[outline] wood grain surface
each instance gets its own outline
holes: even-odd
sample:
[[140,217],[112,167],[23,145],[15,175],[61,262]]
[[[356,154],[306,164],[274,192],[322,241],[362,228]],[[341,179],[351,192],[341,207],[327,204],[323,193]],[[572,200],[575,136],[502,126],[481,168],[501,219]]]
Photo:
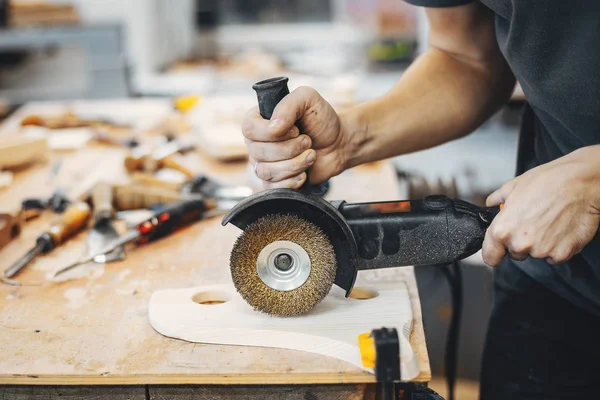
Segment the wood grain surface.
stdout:
[[[0,284],[0,384],[60,385],[181,384],[326,384],[374,382],[374,376],[344,362],[304,352],[275,349],[195,344],[164,337],[154,331],[148,321],[147,313],[150,294],[158,290],[229,282],[229,252],[238,232],[233,226],[221,227],[220,218],[215,217],[196,224],[147,247],[127,248],[127,259],[119,263],[84,267],[85,276],[64,282],[50,282],[47,277],[63,266],[79,258],[85,251],[85,233],[81,233],[53,252],[38,259],[17,278],[25,285],[16,287]],[[49,160],[17,172],[14,184],[8,190],[0,191],[0,205],[17,205],[26,197],[49,196],[56,185],[63,186],[73,197],[88,190],[99,180],[120,183],[129,181],[123,163],[126,152],[120,148],[92,144],[76,152],[53,153]],[[399,197],[394,171],[389,163],[377,163],[353,169],[333,179],[329,198],[353,201],[391,200]],[[168,114],[170,106],[169,101],[129,100],[118,102],[80,102],[70,104],[74,111],[89,114],[103,112],[99,116],[118,116],[145,126]],[[186,155],[187,166],[199,173],[206,173],[226,183],[252,184],[255,180],[245,163],[219,163],[198,152]],[[412,290],[412,306],[415,317],[411,343],[419,358],[421,373],[415,381],[429,381],[430,374],[418,296],[412,269],[404,268],[402,273]],[[21,236],[0,251],[0,268],[5,268],[28,249],[56,216],[47,211],[41,218],[27,223]],[[65,106],[50,104],[35,104],[20,112],[0,128],[0,135],[17,134],[18,119],[25,114],[57,111]],[[54,179],[50,176],[58,161],[62,167]]]
[[175,398],[211,400],[279,400],[283,399],[290,400],[375,400],[375,385],[313,385],[309,386],[303,385],[289,387],[275,386],[227,386],[223,387],[199,386],[193,386],[184,387],[178,386],[149,387],[149,400],[169,400]]
[[89,387],[63,385],[64,386],[14,386],[6,385],[0,387],[0,397],[4,400],[79,400],[83,399],[90,400],[146,400],[146,388],[142,385],[116,386],[87,386]]

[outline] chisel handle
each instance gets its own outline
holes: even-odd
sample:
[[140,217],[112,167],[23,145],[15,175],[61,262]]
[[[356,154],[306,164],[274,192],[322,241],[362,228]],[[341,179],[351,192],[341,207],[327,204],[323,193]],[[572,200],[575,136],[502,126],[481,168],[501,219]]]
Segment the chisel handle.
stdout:
[[[260,114],[265,119],[270,120],[277,105],[282,99],[290,93],[287,83],[290,80],[286,77],[276,77],[261,81],[253,85],[253,89],[256,91]],[[311,185],[308,178],[308,169],[307,172],[307,178],[305,182],[299,190],[307,194],[322,196],[328,191],[329,186],[329,182],[325,182],[317,185]]]
[[92,191],[92,199],[94,210],[94,217],[95,221],[104,220],[112,218],[113,214],[113,190],[112,186],[105,182],[98,182],[94,187]]
[[150,156],[151,150],[147,147],[142,145],[133,148],[125,158],[124,163],[126,169],[130,172],[139,170],[143,167],[145,159]]
[[[52,237],[53,244],[52,248],[56,247],[83,229],[91,214],[90,207],[84,202],[75,202],[69,206],[65,212],[61,216],[59,222],[51,226],[47,233]],[[49,252],[50,249],[44,250]]]
[[144,244],[167,236],[183,227],[201,219],[205,211],[212,209],[216,206],[213,201],[209,201],[201,198],[195,198],[180,201],[167,205],[159,211],[150,219],[138,225],[137,229],[140,235],[139,240],[139,244]]
[[183,162],[181,161],[181,157],[177,154],[173,154],[173,155],[163,158],[160,163],[160,167],[165,168],[169,168],[183,173],[186,177],[190,179],[194,178],[196,174],[191,170],[185,166]]

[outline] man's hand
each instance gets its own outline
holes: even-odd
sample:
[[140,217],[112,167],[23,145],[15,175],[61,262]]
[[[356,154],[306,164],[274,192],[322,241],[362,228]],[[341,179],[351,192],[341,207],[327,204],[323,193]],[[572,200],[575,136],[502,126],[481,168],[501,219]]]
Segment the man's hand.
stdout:
[[341,130],[340,119],[329,103],[324,100],[314,89],[307,87],[300,87],[285,97],[276,107],[270,121],[262,118],[257,107],[249,111],[242,125],[242,129],[249,150],[250,160],[258,177],[263,180],[265,188],[300,188],[307,178],[306,170],[310,167],[308,180],[312,184],[320,183],[342,172],[345,167],[344,140]]
[[494,220],[487,232],[483,246],[483,259],[489,266],[498,266],[508,250],[509,256],[516,260],[523,260],[529,257],[546,260],[552,264],[558,264],[566,261],[578,253],[591,241],[598,230],[600,222],[600,145],[580,149],[556,160],[533,169],[509,181],[487,199],[487,206],[505,204],[503,209]]

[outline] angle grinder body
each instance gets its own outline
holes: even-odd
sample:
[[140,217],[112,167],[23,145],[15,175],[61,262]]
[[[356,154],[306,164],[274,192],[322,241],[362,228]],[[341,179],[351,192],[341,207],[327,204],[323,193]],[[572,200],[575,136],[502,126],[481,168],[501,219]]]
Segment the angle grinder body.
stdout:
[[[431,196],[418,200],[365,203],[348,203],[344,201],[328,202],[320,197],[289,189],[273,189],[260,192],[240,202],[225,215],[222,225],[230,223],[245,231],[260,219],[262,225],[269,224],[274,228],[282,223],[282,216],[294,216],[315,226],[323,233],[322,239],[312,246],[332,248],[335,254],[335,278],[333,283],[345,290],[347,297],[352,290],[359,270],[375,269],[392,267],[446,264],[468,257],[481,249],[487,228],[501,207],[480,207],[461,200],[453,200],[445,196]],[[266,288],[251,288],[245,290],[279,290],[267,281]],[[238,267],[237,259],[231,258],[232,271]],[[279,237],[268,237],[265,242],[277,242]],[[270,229],[261,229],[260,234],[269,236]],[[269,312],[268,304],[262,311]],[[246,300],[251,302],[252,294]],[[258,262],[256,268],[261,268]]]

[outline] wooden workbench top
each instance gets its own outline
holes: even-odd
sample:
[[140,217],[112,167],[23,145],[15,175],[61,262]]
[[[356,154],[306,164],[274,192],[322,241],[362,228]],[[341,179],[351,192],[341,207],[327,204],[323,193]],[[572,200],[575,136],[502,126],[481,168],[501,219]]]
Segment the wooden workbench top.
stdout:
[[[177,383],[236,384],[347,383],[375,382],[373,376],[343,362],[309,353],[276,349],[194,344],[164,337],[154,331],[147,320],[148,302],[152,292],[159,289],[229,282],[229,252],[239,231],[232,226],[222,227],[218,216],[196,224],[172,236],[145,247],[128,248],[126,261],[95,267],[86,277],[60,283],[50,282],[45,276],[74,260],[85,252],[85,233],[80,234],[65,245],[40,258],[17,278],[26,285],[18,287],[0,284],[0,384],[160,384]],[[37,164],[16,174],[14,184],[8,189],[0,190],[0,206],[18,205],[25,197],[48,196],[57,184],[73,191],[98,177],[115,182],[128,180],[121,162],[126,150],[109,146],[91,145],[75,152],[53,154],[48,162]],[[353,169],[332,180],[331,198],[353,201],[397,200],[399,193],[393,168],[387,163],[377,163]],[[188,164],[198,172],[208,173],[224,182],[248,184],[252,178],[245,163],[220,164],[198,154],[187,155]],[[406,268],[400,273],[411,289],[415,319],[411,343],[419,358],[421,371],[417,381],[429,381],[430,373],[417,290],[412,269]],[[52,212],[46,212],[42,217],[27,224],[21,236],[0,251],[0,268],[4,269],[32,245],[36,237],[51,222]],[[129,109],[136,118],[158,118],[169,111],[168,101],[127,101],[117,103],[120,114]],[[100,110],[108,116],[114,107],[105,102],[101,108],[92,102],[79,103],[79,109]],[[0,134],[15,134],[19,113],[0,128]],[[50,170],[60,158],[62,166],[56,178],[50,179]],[[37,112],[33,106],[19,114]]]

